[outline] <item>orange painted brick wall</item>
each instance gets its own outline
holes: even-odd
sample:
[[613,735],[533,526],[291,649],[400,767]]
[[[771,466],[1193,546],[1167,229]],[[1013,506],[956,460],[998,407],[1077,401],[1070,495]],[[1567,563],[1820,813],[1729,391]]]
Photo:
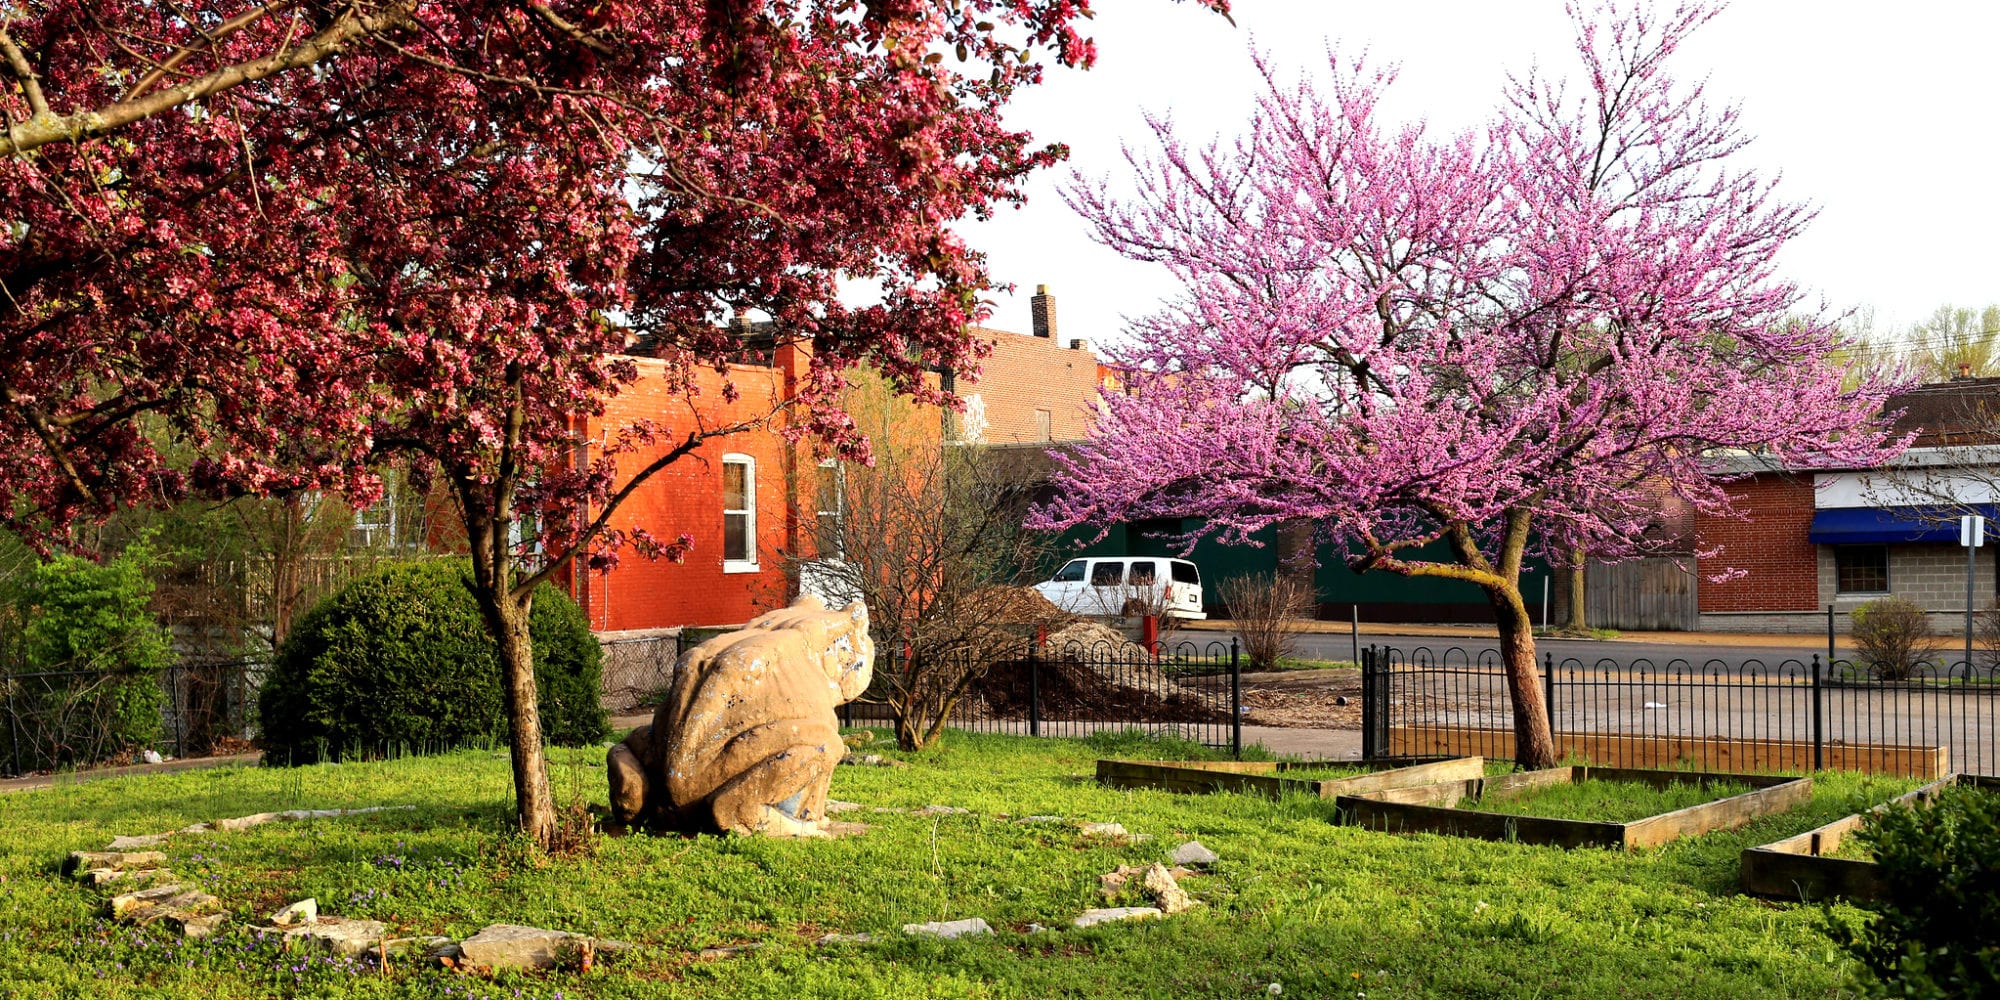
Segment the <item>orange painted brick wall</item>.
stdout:
[[[685,531],[693,537],[693,549],[685,561],[649,560],[627,550],[613,570],[582,572],[569,586],[597,630],[738,624],[789,599],[790,590],[779,552],[797,549],[799,490],[810,503],[811,478],[800,479],[799,449],[785,442],[775,426],[710,440],[655,475],[622,505],[615,519],[619,527],[641,526],[668,541]],[[591,420],[588,433],[595,442],[640,418],[655,420],[668,431],[654,447],[619,457],[621,475],[645,466],[694,425],[697,413],[704,425],[713,427],[767,414],[784,395],[790,366],[803,362],[782,348],[776,367],[733,366],[725,376],[706,368],[695,375],[692,393],[669,385],[664,361],[639,358],[641,378],[607,403],[605,416]],[[755,460],[756,572],[725,572],[723,556],[723,458],[733,453]],[[741,396],[734,403],[723,399],[724,380],[734,383]]]
[[[1737,508],[1749,516],[1743,520],[1696,516],[1697,543],[1703,550],[1720,545],[1723,550],[1710,558],[1698,558],[1700,612],[1811,610],[1818,608],[1818,571],[1816,547],[1807,540],[1814,512],[1814,490],[1811,477],[1763,473],[1728,487]],[[1747,574],[1719,584],[1708,582],[1708,577],[1733,567]]]

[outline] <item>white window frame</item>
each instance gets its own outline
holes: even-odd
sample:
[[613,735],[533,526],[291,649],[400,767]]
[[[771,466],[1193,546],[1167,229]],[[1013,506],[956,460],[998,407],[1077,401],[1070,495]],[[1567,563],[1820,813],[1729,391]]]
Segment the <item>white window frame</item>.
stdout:
[[824,509],[825,497],[819,495],[819,482],[815,480],[815,526],[819,541],[831,541],[831,551],[817,552],[818,558],[839,561],[844,557],[845,488],[846,484],[844,466],[836,459],[824,459],[819,464],[819,469],[833,469],[832,509]]
[[[725,468],[722,533],[723,569],[724,573],[751,573],[760,571],[758,560],[756,459],[746,454],[728,453],[721,458]],[[726,506],[726,468],[729,464],[745,466],[745,508],[730,508]],[[748,559],[730,559],[726,557],[728,546],[728,517],[733,514],[745,514],[745,549]]]

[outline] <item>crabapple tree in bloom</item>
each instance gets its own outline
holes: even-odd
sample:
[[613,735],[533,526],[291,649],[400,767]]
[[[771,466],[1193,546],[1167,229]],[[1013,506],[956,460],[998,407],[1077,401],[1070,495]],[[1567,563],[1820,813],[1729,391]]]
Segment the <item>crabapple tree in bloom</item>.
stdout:
[[[1284,84],[1266,64],[1267,90],[1240,139],[1194,148],[1157,120],[1158,152],[1137,157],[1137,197],[1115,198],[1102,183],[1073,186],[1069,197],[1109,247],[1171,270],[1184,292],[1137,326],[1120,361],[1135,371],[1135,395],[1111,395],[1090,442],[1062,461],[1057,498],[1035,515],[1043,528],[1158,517],[1199,517],[1227,542],[1291,519],[1308,519],[1343,549],[1352,569],[1461,580],[1482,588],[1498,621],[1521,764],[1547,767],[1556,757],[1518,577],[1525,555],[1585,550],[1605,559],[1647,554],[1646,522],[1669,494],[1712,516],[1733,513],[1724,484],[1706,474],[1705,457],[1718,449],[1756,449],[1786,463],[1874,462],[1896,451],[1879,415],[1887,384],[1845,388],[1830,355],[1842,342],[1825,322],[1787,320],[1801,293],[1775,273],[1775,254],[1811,217],[1738,162],[1746,141],[1735,107],[1718,107],[1668,74],[1669,57],[1713,12],[1686,6],[1661,16],[1642,10],[1573,11],[1583,72],[1570,87],[1535,74],[1510,79],[1497,113],[1479,130],[1446,136],[1381,121],[1376,104],[1393,75],[1335,57],[1325,83]],[[1441,541],[1451,559],[1421,558],[1416,550]]]
[[[758,309],[811,351],[810,367],[780,406],[786,431],[859,458],[867,448],[835,405],[845,369],[872,364],[900,391],[925,394],[924,372],[976,365],[976,342],[966,335],[989,279],[950,224],[1018,198],[1021,179],[1062,155],[1001,124],[999,112],[1018,88],[1039,82],[1043,59],[1087,65],[1095,50],[1074,28],[1084,0],[271,0],[0,0],[0,423],[0,518],[25,537],[55,546],[74,522],[187,495],[337,493],[359,506],[380,494],[382,467],[399,464],[455,500],[474,566],[473,589],[501,652],[520,823],[546,842],[554,828],[526,630],[533,586],[579,561],[605,566],[623,550],[677,556],[688,543],[615,528],[612,515],[643,481],[713,437],[773,421],[775,412],[723,427],[663,419],[607,429],[591,461],[578,464],[583,429],[638,372],[621,354],[632,335],[653,344],[687,395],[700,368],[722,369],[745,350],[722,321]],[[851,306],[836,293],[843,278],[874,282],[880,301]]]

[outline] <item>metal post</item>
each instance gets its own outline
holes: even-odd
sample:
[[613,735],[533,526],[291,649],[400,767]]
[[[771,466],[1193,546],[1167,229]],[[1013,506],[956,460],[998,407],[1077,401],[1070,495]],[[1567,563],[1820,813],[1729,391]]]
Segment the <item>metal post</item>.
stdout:
[[1040,736],[1039,687],[1039,676],[1037,652],[1031,644],[1028,654],[1030,689],[1029,720],[1031,736]]
[[1965,629],[1964,636],[1964,663],[1970,666],[1972,660],[1974,603],[1975,558],[1978,546],[1967,546],[1966,575]]
[[1814,770],[1819,771],[1824,769],[1824,753],[1822,666],[1819,657],[1815,655],[1812,662],[1812,682],[1811,687],[1812,707],[1813,759]]
[[1379,710],[1375,691],[1376,681],[1374,666],[1374,648],[1372,645],[1360,658],[1362,677],[1362,756],[1364,760],[1374,760],[1378,751],[1374,744],[1375,730],[1375,716]]
[[1231,737],[1232,756],[1240,759],[1242,748],[1242,718],[1241,675],[1238,639],[1232,635],[1230,651],[1231,696],[1230,701]]
[[1354,662],[1358,665],[1361,661],[1359,638],[1358,604],[1353,604],[1351,608],[1351,648]]
[[1837,659],[1836,648],[1835,605],[1829,603],[1826,608],[1827,644],[1827,663],[1830,669],[1833,662]]
[[7,704],[6,708],[9,721],[11,740],[13,764],[12,774],[19,775],[23,773],[21,762],[21,737],[16,699],[16,694],[12,680],[0,673],[0,687],[4,687],[7,692]]
[[1548,718],[1551,734],[1555,731],[1555,679],[1552,653],[1545,652],[1543,675],[1545,703],[1545,713]]
[[1542,631],[1547,632],[1549,625],[1550,587],[1552,576],[1552,570],[1544,578],[1542,609]]

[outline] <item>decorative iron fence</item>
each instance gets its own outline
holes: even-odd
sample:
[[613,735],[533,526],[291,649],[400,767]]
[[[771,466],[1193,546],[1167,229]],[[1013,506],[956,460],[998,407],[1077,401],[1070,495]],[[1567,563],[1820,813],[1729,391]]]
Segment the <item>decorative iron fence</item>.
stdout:
[[[1979,774],[2000,774],[2000,667],[1968,661],[1884,665],[1849,660],[1797,659],[1769,660],[1563,658],[1544,655],[1538,677],[1560,748],[1603,763],[1634,765],[1691,762],[1705,767],[1787,771],[1852,768],[1915,774],[1941,768]],[[1368,758],[1445,752],[1512,757],[1514,717],[1507,676],[1496,651],[1368,646],[1363,652],[1363,755]]]
[[1153,649],[1132,642],[1051,643],[1024,640],[995,649],[965,648],[926,653],[895,649],[878,655],[877,680],[866,700],[843,707],[846,724],[885,724],[892,714],[884,699],[915,696],[940,707],[954,690],[963,690],[947,716],[947,727],[966,731],[1038,736],[1084,737],[1096,731],[1135,728],[1173,735],[1239,753],[1242,745],[1241,657],[1236,642],[1158,642]]
[[79,670],[0,673],[0,770],[9,776],[109,762],[150,749],[165,756],[194,756],[232,748],[253,736],[257,691],[268,666],[260,661],[184,661],[157,673]]

